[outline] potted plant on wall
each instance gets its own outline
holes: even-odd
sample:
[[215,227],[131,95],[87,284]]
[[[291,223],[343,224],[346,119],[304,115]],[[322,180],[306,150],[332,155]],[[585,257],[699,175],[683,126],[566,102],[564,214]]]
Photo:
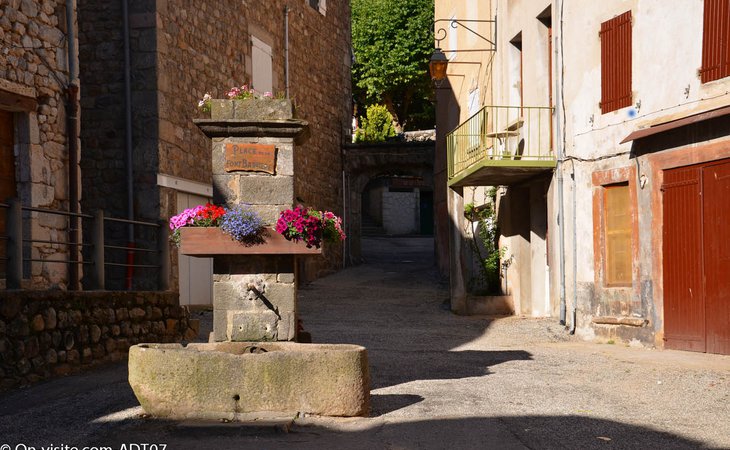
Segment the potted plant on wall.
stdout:
[[187,209],[170,219],[171,241],[180,247],[180,253],[192,256],[207,256],[231,254],[321,254],[318,248],[308,248],[303,244],[287,241],[281,234],[274,232],[264,224],[259,214],[246,204],[227,209],[208,203]]
[[199,102],[198,107],[202,112],[210,112],[211,120],[221,120],[234,119],[255,121],[260,120],[284,120],[293,118],[292,102],[288,99],[275,97],[270,91],[259,95],[247,83],[239,87],[235,86],[227,91],[224,99],[215,99],[207,92]]
[[171,241],[180,247],[182,254],[194,256],[207,256],[228,254],[321,254],[321,242],[339,242],[345,239],[341,218],[328,211],[320,211],[299,206],[281,212],[274,231],[267,227],[259,215],[247,204],[228,209],[208,203],[187,209],[170,219]]
[[289,241],[305,243],[307,248],[320,248],[323,242],[339,243],[345,239],[346,237],[342,227],[342,220],[332,212],[328,211],[322,211],[311,209],[299,205],[293,209],[282,211],[276,225],[276,231]]

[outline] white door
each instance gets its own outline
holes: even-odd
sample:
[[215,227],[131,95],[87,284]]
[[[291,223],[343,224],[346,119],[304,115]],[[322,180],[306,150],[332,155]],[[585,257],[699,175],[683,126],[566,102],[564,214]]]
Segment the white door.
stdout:
[[251,36],[252,46],[252,81],[253,87],[258,93],[263,94],[267,92],[273,92],[272,50],[270,46],[256,37]]
[[[213,266],[213,258],[201,258],[179,255],[179,279],[180,305],[212,305],[212,296],[213,288],[212,284]],[[181,192],[177,192],[177,205],[180,212],[186,208],[190,208],[210,201],[210,199],[202,196]]]

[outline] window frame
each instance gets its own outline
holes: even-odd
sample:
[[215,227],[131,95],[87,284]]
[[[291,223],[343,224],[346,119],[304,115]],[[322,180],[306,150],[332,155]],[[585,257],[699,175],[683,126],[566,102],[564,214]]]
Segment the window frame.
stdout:
[[633,244],[632,225],[632,221],[630,215],[627,223],[622,227],[611,228],[610,223],[610,219],[612,212],[609,203],[612,191],[614,192],[620,189],[625,189],[624,194],[630,207],[631,201],[630,189],[628,182],[622,182],[602,186],[603,191],[602,218],[603,247],[604,269],[604,285],[607,287],[627,287],[632,285],[632,277],[630,272],[628,280],[613,279],[611,267],[616,255],[611,253],[610,237],[616,235],[624,235],[628,234],[629,242],[629,254],[627,255],[629,264],[633,268],[633,263],[631,260],[630,248]]
[[[636,175],[636,168],[632,166],[620,168],[593,172],[592,176],[593,192],[594,254],[594,269],[596,286],[609,289],[620,289],[633,288],[638,279],[639,255],[638,206]],[[627,282],[611,282],[608,278],[608,244],[606,224],[606,189],[619,185],[627,185],[629,193],[631,242],[630,247],[631,269],[631,280]]]

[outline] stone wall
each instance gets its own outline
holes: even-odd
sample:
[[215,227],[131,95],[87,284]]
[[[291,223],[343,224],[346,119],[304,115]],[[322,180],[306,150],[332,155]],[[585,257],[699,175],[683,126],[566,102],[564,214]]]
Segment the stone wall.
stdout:
[[[214,341],[291,341],[297,338],[297,307],[296,303],[297,287],[295,281],[295,257],[291,255],[240,256],[215,256],[214,295]],[[257,290],[250,289],[249,284]],[[270,306],[262,300],[266,299]]]
[[0,291],[0,392],[55,376],[77,372],[100,364],[124,359],[131,345],[150,342],[173,342],[196,339],[199,332],[199,321],[189,320],[187,311],[178,305],[177,294],[153,292],[85,292],[67,293],[59,291],[37,292]]
[[[107,216],[127,218],[128,208],[124,65],[124,49],[121,2],[112,2],[101,0],[78,0],[80,77],[84,80],[81,95],[82,118],[81,135],[82,210],[89,213],[102,208]],[[155,1],[131,0],[129,4],[130,21],[129,25],[132,110],[132,144],[134,207],[136,220],[155,222],[160,216],[156,180],[158,169],[158,148],[157,34],[154,16]],[[123,246],[129,242],[128,226],[121,224],[107,224],[105,231],[107,240],[114,245]],[[125,285],[126,268],[111,266],[106,269],[107,286],[111,289],[122,289]],[[138,247],[155,248],[154,229],[135,227],[135,239]],[[154,289],[154,272],[148,271],[135,274],[133,288],[139,290]],[[121,264],[126,262],[126,252],[121,251],[108,254],[109,262]],[[156,264],[156,260],[145,253],[136,253],[135,264]],[[85,223],[84,234],[90,236],[89,223]]]
[[419,210],[419,192],[385,192],[382,194],[383,222],[383,226],[387,234],[392,235],[399,235],[416,233],[420,231]]
[[[61,0],[48,0],[41,2],[29,0],[6,0],[0,8],[0,109],[14,112],[17,195],[21,198],[23,205],[68,210],[68,162],[65,102],[65,92],[68,82],[66,40],[66,13],[65,2]],[[50,263],[35,262],[25,266],[24,278],[28,281],[26,285],[33,288],[64,287],[68,281],[65,265],[51,262],[68,258],[66,245],[35,243],[26,257],[49,259]],[[27,215],[28,220],[25,230],[26,238],[51,241],[67,241],[67,220],[61,216],[43,215]]]
[[[332,211],[339,215],[343,214],[342,170],[341,144],[351,141],[351,118],[352,114],[350,65],[352,60],[350,34],[350,7],[347,1],[327,2],[327,16],[323,16],[303,2],[293,8],[290,33],[291,45],[291,95],[296,105],[298,118],[306,120],[310,123],[311,138],[295,156],[295,193],[305,204]],[[305,269],[300,276],[307,281],[327,273],[333,268],[341,267],[342,256],[340,246],[331,246],[325,253],[325,258],[309,258],[305,260]]]

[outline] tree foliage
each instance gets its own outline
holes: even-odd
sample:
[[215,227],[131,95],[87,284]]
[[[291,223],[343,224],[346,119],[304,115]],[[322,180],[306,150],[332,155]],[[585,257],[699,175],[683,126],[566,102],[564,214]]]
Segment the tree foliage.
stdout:
[[352,68],[353,90],[357,101],[361,106],[381,103],[386,106],[400,128],[418,126],[433,127],[434,114],[430,81],[428,74],[428,63],[433,47],[433,23],[434,5],[433,0],[352,0],[352,39],[355,56],[355,63]]

